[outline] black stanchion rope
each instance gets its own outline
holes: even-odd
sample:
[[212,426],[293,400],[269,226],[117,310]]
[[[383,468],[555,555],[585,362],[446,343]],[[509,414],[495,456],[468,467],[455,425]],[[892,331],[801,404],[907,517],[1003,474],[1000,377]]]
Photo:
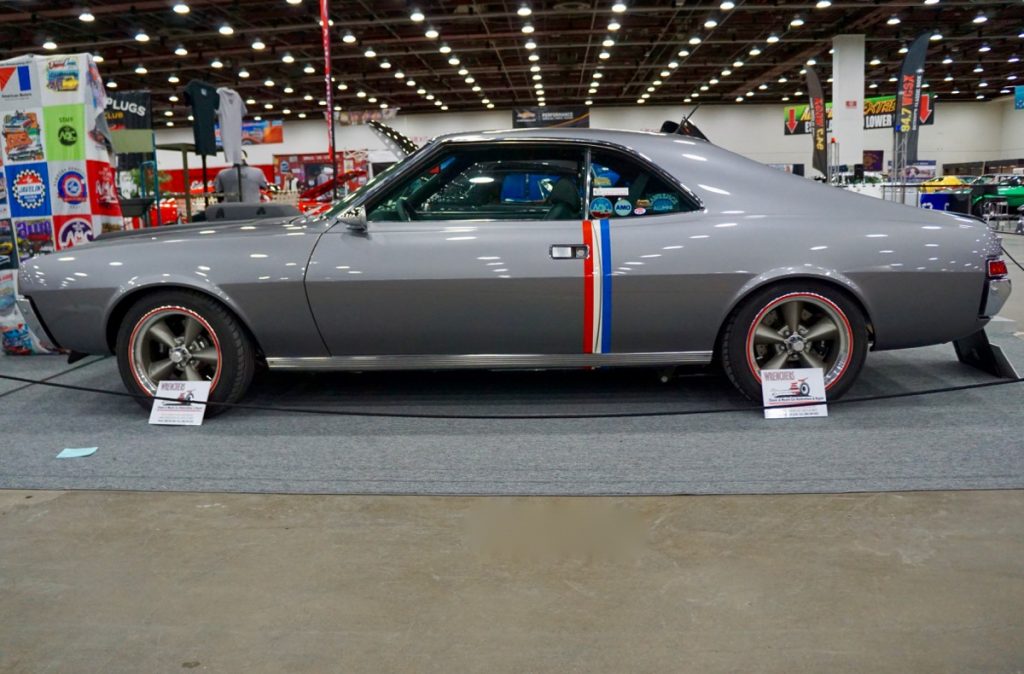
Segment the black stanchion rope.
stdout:
[[[563,415],[543,414],[475,415],[403,412],[378,412],[340,409],[325,409],[208,401],[201,404],[232,409],[283,412],[332,416],[454,420],[553,420],[686,416],[758,411],[770,408],[759,405],[708,409],[568,414]],[[995,387],[1024,382],[1024,378],[1019,378],[914,391],[848,398],[824,403],[814,402],[792,403],[770,407],[776,409],[807,407],[823,404],[832,406],[921,396]],[[61,383],[47,380],[37,380],[9,375],[0,375],[0,379],[61,389],[145,400],[162,400],[170,402],[181,402],[175,398],[149,396],[121,391],[114,391]]]

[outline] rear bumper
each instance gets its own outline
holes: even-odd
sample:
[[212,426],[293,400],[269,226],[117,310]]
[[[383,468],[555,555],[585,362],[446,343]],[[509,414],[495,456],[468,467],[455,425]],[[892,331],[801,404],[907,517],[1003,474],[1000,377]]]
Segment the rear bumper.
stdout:
[[998,314],[1011,293],[1012,287],[1011,281],[1007,278],[1001,279],[994,279],[987,281],[987,289],[982,308],[982,315],[986,317],[992,317]]
[[16,297],[16,302],[26,325],[39,341],[42,346],[49,350],[57,350],[60,348],[46,330],[43,324],[39,318],[30,299],[22,295],[18,294]]

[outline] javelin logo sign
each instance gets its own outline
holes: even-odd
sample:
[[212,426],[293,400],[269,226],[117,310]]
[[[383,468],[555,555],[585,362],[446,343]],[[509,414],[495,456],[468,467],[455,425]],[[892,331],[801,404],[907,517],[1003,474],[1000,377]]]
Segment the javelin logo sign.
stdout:
[[583,239],[590,252],[584,263],[584,353],[609,353],[611,349],[612,293],[612,263],[609,219],[587,220],[582,222]]
[[21,64],[23,65],[7,66],[0,67],[0,98],[10,99],[13,98],[25,98],[30,96],[32,92],[31,71],[31,64]]

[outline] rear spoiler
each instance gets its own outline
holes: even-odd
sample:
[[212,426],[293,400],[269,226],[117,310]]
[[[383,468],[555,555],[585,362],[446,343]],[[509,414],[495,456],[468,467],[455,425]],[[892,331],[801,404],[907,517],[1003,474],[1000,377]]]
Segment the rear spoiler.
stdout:
[[675,134],[691,137],[710,142],[706,135],[697,128],[696,125],[689,121],[699,107],[699,103],[693,110],[678,123],[670,121],[666,121],[661,125],[660,133]]
[[390,150],[400,159],[410,155],[418,149],[417,144],[403,134],[385,124],[378,121],[369,121],[368,125],[373,131],[384,143],[386,147]]

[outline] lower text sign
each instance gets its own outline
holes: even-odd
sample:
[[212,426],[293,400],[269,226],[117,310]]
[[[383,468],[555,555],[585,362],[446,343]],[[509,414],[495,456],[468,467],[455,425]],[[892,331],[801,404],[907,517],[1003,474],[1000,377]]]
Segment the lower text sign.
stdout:
[[[827,416],[827,405],[809,403],[826,403],[826,397],[823,373],[819,367],[802,369],[762,370],[761,374],[764,414],[766,419],[817,417]],[[780,407],[786,405],[800,405],[793,407]]]
[[171,425],[201,425],[205,410],[210,388],[210,381],[186,381],[179,380],[169,381],[160,381],[156,396],[161,399],[154,400],[149,421],[150,424]]

